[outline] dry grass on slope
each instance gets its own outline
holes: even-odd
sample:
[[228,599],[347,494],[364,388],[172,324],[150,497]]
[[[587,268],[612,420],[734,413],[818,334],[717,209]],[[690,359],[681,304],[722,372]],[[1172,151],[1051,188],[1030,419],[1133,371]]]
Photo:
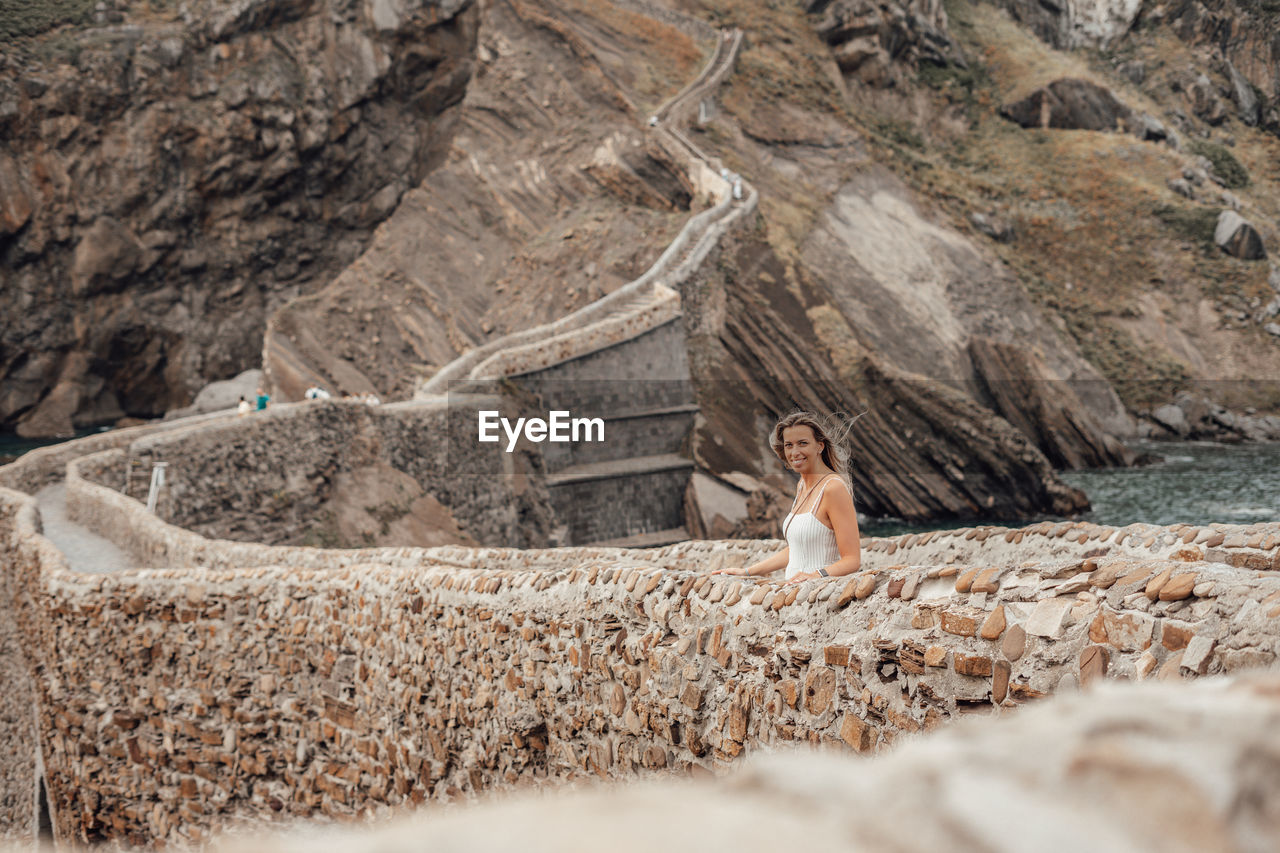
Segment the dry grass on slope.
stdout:
[[[931,94],[933,111],[909,110],[907,92],[861,95],[871,109],[858,111],[857,120],[865,129],[874,154],[1010,264],[1039,303],[1057,316],[1087,356],[1116,385],[1127,405],[1137,408],[1164,401],[1194,380],[1280,375],[1280,354],[1253,314],[1274,295],[1266,281],[1268,264],[1243,262],[1220,253],[1211,240],[1217,216],[1227,203],[1213,183],[1197,188],[1197,200],[1184,199],[1167,186],[1201,151],[1238,162],[1248,174],[1248,186],[1233,190],[1245,217],[1257,224],[1273,253],[1280,250],[1272,223],[1280,220],[1280,140],[1230,119],[1206,139],[1194,131],[1183,135],[1187,152],[1122,134],[1056,130],[1024,130],[998,116],[999,107],[1059,78],[1083,78],[1107,87],[1128,105],[1168,122],[1171,110],[1191,111],[1169,88],[1171,79],[1205,63],[1167,31],[1137,31],[1124,42],[1123,54],[1054,51],[989,4],[953,1],[947,4],[951,30],[972,62],[969,68],[921,68],[916,81]],[[972,212],[993,216],[1012,225],[1015,236],[1008,244],[988,241],[968,221]],[[1141,59],[1149,74],[1143,85],[1133,85],[1114,70],[1123,59]],[[1155,323],[1179,328],[1168,340],[1141,334]],[[1162,317],[1136,322],[1151,308],[1153,293],[1168,309]],[[1273,405],[1261,390],[1259,399],[1232,401],[1239,404]],[[1196,353],[1170,342],[1196,339]],[[1205,313],[1217,314],[1217,323],[1205,323]]]

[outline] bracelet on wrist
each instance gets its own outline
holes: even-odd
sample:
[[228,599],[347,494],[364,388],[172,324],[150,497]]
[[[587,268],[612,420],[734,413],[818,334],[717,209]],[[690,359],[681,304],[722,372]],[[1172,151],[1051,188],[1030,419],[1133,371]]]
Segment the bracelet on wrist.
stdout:
[[820,568],[818,571],[818,575],[825,578],[830,576],[828,572],[825,568]]

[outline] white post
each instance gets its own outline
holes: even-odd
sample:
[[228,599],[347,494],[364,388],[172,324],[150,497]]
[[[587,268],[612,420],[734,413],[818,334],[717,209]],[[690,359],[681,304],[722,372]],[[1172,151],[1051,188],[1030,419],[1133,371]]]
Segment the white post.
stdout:
[[159,491],[164,485],[165,480],[164,473],[167,463],[165,462],[157,462],[153,468],[147,501],[146,507],[147,511],[154,514],[158,498]]

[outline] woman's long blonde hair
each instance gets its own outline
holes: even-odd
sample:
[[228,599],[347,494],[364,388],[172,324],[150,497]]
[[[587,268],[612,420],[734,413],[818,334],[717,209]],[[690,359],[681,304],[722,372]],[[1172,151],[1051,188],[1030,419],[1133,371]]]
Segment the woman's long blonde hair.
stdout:
[[821,460],[844,481],[852,494],[852,485],[849,469],[849,452],[847,438],[856,417],[838,421],[834,418],[805,411],[796,411],[785,416],[776,423],[770,442],[772,450],[786,466],[787,462],[783,445],[783,431],[789,427],[810,426],[816,440],[822,443]]

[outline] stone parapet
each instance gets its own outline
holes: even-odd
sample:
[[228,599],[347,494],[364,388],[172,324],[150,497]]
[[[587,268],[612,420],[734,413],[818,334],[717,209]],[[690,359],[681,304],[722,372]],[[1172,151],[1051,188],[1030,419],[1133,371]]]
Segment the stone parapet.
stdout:
[[979,561],[1006,564],[1038,560],[1120,556],[1188,562],[1206,561],[1259,570],[1280,570],[1280,523],[1260,523],[1244,525],[1214,524],[1203,526],[1184,524],[1165,526],[1135,524],[1119,528],[1083,522],[1043,522],[1020,528],[985,526],[864,540],[864,565],[902,563],[929,565]]
[[61,479],[68,462],[79,457],[111,448],[124,447],[145,436],[170,433],[213,423],[225,423],[234,420],[234,412],[216,412],[202,415],[114,430],[32,450],[7,465],[0,466],[0,488],[7,488],[31,494]]
[[676,292],[662,285],[654,285],[652,298],[630,311],[621,311],[615,316],[605,318],[588,326],[546,339],[504,349],[494,354],[473,369],[470,377],[483,380],[517,375],[541,370],[631,339],[667,323],[675,321],[680,315],[680,298]]
[[371,827],[301,827],[277,834],[225,839],[214,847],[220,853],[367,853],[395,851],[528,849],[564,853],[597,853],[604,838],[615,853],[728,850],[738,853],[775,853],[802,838],[808,851],[946,850],[950,853],[1074,853],[1082,850],[1271,851],[1280,837],[1280,820],[1266,806],[1273,801],[1280,714],[1280,675],[1269,673],[1200,682],[1194,691],[1166,684],[1106,685],[1086,695],[1064,695],[1025,710],[1012,720],[971,719],[873,760],[805,749],[752,758],[737,772],[713,779],[655,781],[566,792],[553,798],[533,794],[500,797],[470,809],[428,809]]
[[999,713],[1041,696],[1106,679],[1182,679],[1273,663],[1280,624],[1280,576],[1219,564],[1103,556],[1020,566],[993,564],[872,568],[856,576],[790,586],[706,574],[712,564],[735,562],[769,543],[687,543],[647,552],[576,548],[532,553],[518,569],[517,552],[484,551],[473,569],[429,563],[419,551],[417,565],[362,563],[340,568],[167,569],[81,577],[24,557],[17,574],[40,584],[19,624],[49,650],[40,673],[40,733],[56,825],[62,838],[196,841],[232,820],[298,816],[352,818],[371,810],[513,786],[724,767],[742,753],[799,741],[873,752],[907,734],[929,730],[959,713]]
[[40,705],[34,673],[42,671],[50,648],[41,595],[43,579],[68,574],[62,553],[41,535],[35,500],[25,494],[0,487],[0,686],[0,809],[0,840],[30,841],[35,838],[37,827],[37,798],[40,765],[37,729]]

